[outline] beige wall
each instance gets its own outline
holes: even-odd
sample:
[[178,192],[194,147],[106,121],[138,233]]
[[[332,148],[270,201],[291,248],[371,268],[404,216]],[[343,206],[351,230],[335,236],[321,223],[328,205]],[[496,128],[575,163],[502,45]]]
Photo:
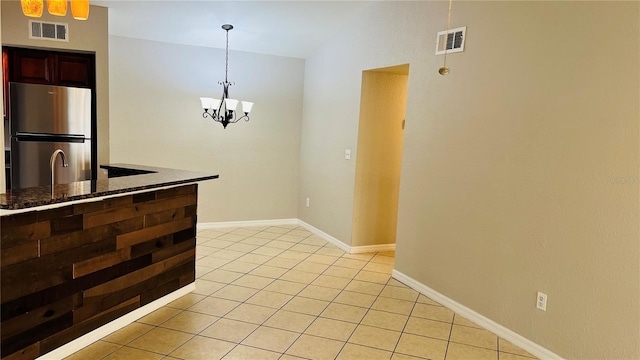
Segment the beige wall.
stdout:
[[45,21],[69,23],[69,41],[65,42],[29,39],[28,24],[29,18],[23,15],[21,10],[20,1],[2,1],[2,45],[11,46],[63,50],[85,51],[95,53],[96,61],[97,130],[98,134],[97,144],[99,164],[109,163],[109,108],[108,31],[108,13],[107,8],[91,5],[89,19],[85,21],[73,20],[69,10],[66,17],[51,16],[45,11],[40,20]]
[[[300,201],[308,196],[318,199],[298,213],[303,220],[349,244],[352,225],[354,167],[340,160],[345,148],[356,143],[361,70],[408,62],[410,66],[398,223],[396,269],[477,312],[564,357],[579,359],[640,359],[640,277],[639,116],[640,80],[639,2],[493,2],[453,2],[452,27],[467,26],[465,52],[448,56],[451,75],[437,75],[443,57],[433,55],[436,32],[446,27],[447,2],[380,2],[306,60],[304,117],[302,127]],[[534,307],[536,290],[549,294],[547,312],[541,312]]]
[[[220,179],[201,183],[198,222],[210,222],[297,218],[298,173],[304,60],[231,51],[229,55],[229,80],[236,83],[230,87],[230,97],[255,102],[250,121],[227,125],[226,129],[209,118],[203,119],[199,96],[220,97],[223,88],[217,82],[224,79],[224,50],[164,43],[114,36],[110,38],[111,161],[150,165],[216,173],[220,175]],[[219,36],[225,36],[221,29]]]
[[351,246],[362,246],[395,243],[398,207],[403,138],[403,123],[405,116],[408,75],[408,65],[400,68],[406,74],[387,72],[383,69],[364,71],[362,75],[362,83],[355,180],[353,214],[353,227],[351,241]]

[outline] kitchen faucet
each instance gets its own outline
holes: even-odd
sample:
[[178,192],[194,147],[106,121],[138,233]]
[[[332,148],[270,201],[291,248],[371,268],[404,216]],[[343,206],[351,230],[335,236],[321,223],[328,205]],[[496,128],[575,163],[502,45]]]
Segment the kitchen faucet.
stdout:
[[69,165],[66,160],[66,158],[65,153],[60,149],[56,149],[53,153],[50,159],[51,173],[51,191],[52,197],[54,193],[55,175],[55,164],[57,157],[59,153],[62,159],[62,167],[68,167]]

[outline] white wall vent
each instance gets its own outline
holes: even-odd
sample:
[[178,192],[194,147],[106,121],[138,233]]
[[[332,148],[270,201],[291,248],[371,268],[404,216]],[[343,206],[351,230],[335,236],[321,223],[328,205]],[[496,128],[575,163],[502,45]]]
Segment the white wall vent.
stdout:
[[68,23],[57,23],[45,22],[30,20],[29,23],[29,39],[36,39],[60,41],[68,42]]
[[437,34],[436,49],[435,54],[440,55],[444,54],[446,49],[447,53],[461,52],[464,50],[464,46],[466,30],[466,27],[467,26],[438,32]]

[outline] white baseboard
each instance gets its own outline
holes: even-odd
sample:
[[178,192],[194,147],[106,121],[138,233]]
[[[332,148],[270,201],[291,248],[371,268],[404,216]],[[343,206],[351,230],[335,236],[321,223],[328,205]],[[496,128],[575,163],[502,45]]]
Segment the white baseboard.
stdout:
[[195,290],[195,283],[192,283],[177,290],[120,317],[80,337],[54,350],[43,355],[35,360],[59,360],[69,356],[74,353],[112,333],[126,326],[173,301]]
[[395,242],[394,244],[386,244],[372,245],[358,246],[354,246],[350,247],[350,253],[355,254],[361,253],[382,252],[391,251],[395,251],[396,247],[396,246]]
[[298,225],[307,229],[315,235],[332,244],[344,251],[348,253],[385,252],[383,251],[395,251],[395,244],[391,244],[371,245],[352,247],[348,245],[336,238],[299,219],[275,219],[271,220],[239,221],[223,222],[197,223],[197,229],[199,230],[216,229],[234,227],[268,226],[289,225]]
[[317,236],[323,239],[348,253],[354,254],[361,253],[374,252],[395,251],[396,245],[394,244],[382,244],[376,245],[356,246],[352,246],[348,245],[336,238],[322,231],[303,221],[298,219],[298,224],[313,233]]
[[446,296],[406,275],[394,269],[392,272],[392,277],[442,305],[457,313],[480,326],[509,341],[524,350],[541,359],[555,359],[562,360],[562,357],[503,326]]
[[343,242],[332,236],[322,231],[303,221],[299,219],[297,219],[298,224],[311,232],[315,235],[332,244],[344,251],[351,254],[351,247]]
[[260,220],[240,221],[218,222],[201,223],[197,223],[197,229],[199,230],[214,229],[234,227],[268,226],[289,225],[298,225],[298,219],[275,219],[271,220]]

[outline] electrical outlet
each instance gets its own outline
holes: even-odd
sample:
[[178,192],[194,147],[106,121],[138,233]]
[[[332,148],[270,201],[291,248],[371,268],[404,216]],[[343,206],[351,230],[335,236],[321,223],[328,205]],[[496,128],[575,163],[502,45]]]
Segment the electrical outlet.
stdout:
[[536,305],[537,308],[543,311],[546,311],[547,301],[547,294],[541,292],[537,292],[537,296]]
[[306,200],[306,206],[307,208],[310,207],[310,198],[307,197]]

